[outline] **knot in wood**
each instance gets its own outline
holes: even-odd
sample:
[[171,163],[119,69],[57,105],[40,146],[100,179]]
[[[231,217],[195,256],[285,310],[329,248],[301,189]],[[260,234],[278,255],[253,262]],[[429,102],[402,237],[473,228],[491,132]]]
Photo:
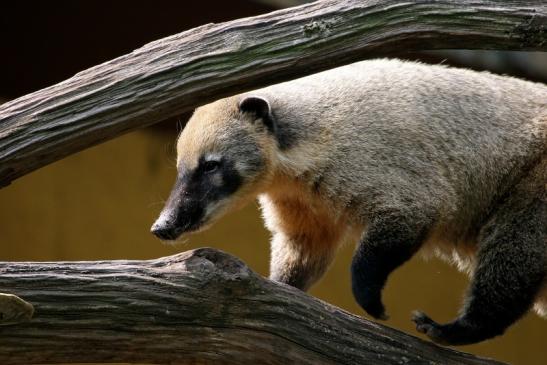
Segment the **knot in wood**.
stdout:
[[246,280],[254,274],[243,262],[236,257],[222,251],[211,248],[200,248],[193,251],[191,256],[206,260],[215,267],[214,268],[221,272],[222,276],[226,279],[231,280]]
[[547,42],[547,18],[543,16],[534,14],[526,17],[525,21],[515,27],[511,34],[512,37],[518,38],[522,49],[526,49],[544,46]]
[[323,20],[316,20],[318,21],[313,21],[304,25],[303,28],[304,33],[306,37],[319,36],[324,35],[328,35],[331,31],[332,26],[331,22]]

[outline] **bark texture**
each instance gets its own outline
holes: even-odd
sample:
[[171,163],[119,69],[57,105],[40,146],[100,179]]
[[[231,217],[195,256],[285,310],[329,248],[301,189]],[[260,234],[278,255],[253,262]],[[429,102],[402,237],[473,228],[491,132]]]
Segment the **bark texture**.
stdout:
[[367,58],[389,55],[393,52],[454,48],[547,51],[547,6],[544,1],[532,0],[513,1],[454,0],[326,0],[259,16],[218,24],[209,24],[150,43],[128,54],[84,71],[65,81],[7,103],[0,106],[0,186],[5,186],[15,179],[38,168],[81,150],[135,129],[166,119],[218,98]]

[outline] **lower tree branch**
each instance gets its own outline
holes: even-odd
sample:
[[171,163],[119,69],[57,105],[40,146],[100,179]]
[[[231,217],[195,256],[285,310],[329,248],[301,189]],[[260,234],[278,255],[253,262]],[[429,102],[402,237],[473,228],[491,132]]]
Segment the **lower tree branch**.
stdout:
[[[0,326],[0,363],[5,365],[37,363],[96,362],[140,362],[160,364],[182,363],[275,364],[501,364],[441,347],[376,323],[365,320],[314,298],[296,289],[264,279],[235,258],[220,251],[204,248],[150,261],[58,262],[46,263],[0,263],[0,288],[31,303],[36,310],[31,321],[24,321],[32,307],[22,303],[22,319],[11,325]],[[0,298],[0,312],[6,300],[20,300]]]

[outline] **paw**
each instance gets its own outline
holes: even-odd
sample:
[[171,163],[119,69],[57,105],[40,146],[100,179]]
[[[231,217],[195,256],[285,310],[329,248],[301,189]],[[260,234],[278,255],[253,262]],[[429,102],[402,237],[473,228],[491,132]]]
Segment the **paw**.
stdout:
[[386,320],[390,317],[385,313],[385,308],[382,302],[379,294],[375,295],[367,295],[366,293],[363,295],[354,295],[359,305],[371,316],[376,319],[381,320]]
[[32,318],[34,311],[34,307],[29,303],[14,295],[10,294],[0,294],[0,325],[9,325],[28,321]]
[[369,304],[367,308],[364,308],[367,313],[376,319],[381,320],[388,320],[390,316],[386,314],[384,305],[379,300],[378,302],[370,304]]
[[445,345],[447,344],[443,337],[441,325],[434,321],[424,313],[420,311],[414,311],[412,314],[412,320],[416,325],[416,331],[423,333],[427,336],[434,342]]

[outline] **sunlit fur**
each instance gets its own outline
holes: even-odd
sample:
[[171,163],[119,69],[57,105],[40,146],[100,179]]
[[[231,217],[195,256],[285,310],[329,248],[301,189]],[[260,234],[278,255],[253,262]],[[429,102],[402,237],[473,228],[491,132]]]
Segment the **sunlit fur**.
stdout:
[[[377,216],[412,217],[412,223],[426,230],[422,251],[438,255],[473,276],[483,228],[497,218],[498,204],[509,194],[523,194],[522,199],[537,198],[545,203],[545,190],[537,189],[532,193],[514,190],[520,181],[534,181],[536,185],[545,187],[545,173],[528,173],[546,162],[547,128],[547,87],[517,79],[459,69],[391,60],[377,60],[362,62],[221,100],[197,109],[178,140],[178,162],[192,167],[201,155],[212,152],[228,155],[238,161],[238,168],[245,181],[244,186],[211,214],[210,221],[258,196],[266,224],[272,233],[271,278],[306,289],[319,279],[331,263],[337,248],[345,241],[365,237],[369,223]],[[238,110],[238,102],[250,95],[262,97],[270,103],[280,134],[270,133],[263,124]],[[245,171],[246,156],[238,146],[253,142],[265,164],[248,176]],[[537,296],[535,310],[541,314],[547,313],[547,296]],[[247,140],[231,140],[241,130],[245,132]],[[288,138],[287,148],[281,149],[279,138]],[[547,258],[536,257],[546,267]],[[547,293],[545,281],[542,293]]]

